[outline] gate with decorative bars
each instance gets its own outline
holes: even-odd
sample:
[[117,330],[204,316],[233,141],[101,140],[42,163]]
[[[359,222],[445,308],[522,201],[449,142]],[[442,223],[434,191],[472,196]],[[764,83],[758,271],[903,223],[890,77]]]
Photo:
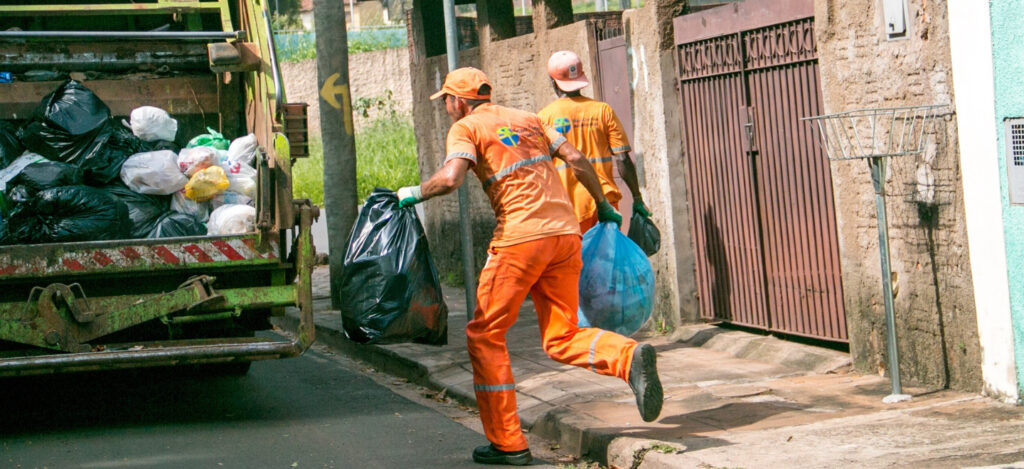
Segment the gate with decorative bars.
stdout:
[[815,143],[815,129],[798,119],[822,114],[817,55],[813,29],[813,0],[749,0],[675,18],[676,57],[686,154],[701,317],[783,333],[843,342],[848,341],[843,303],[831,179],[828,162]]

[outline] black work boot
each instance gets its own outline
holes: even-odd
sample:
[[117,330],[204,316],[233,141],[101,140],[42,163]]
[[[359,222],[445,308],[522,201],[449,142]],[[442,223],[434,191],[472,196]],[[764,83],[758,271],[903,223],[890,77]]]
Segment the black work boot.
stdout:
[[478,463],[485,464],[511,465],[522,466],[530,464],[532,460],[532,454],[528,448],[523,450],[508,452],[499,450],[493,446],[493,443],[485,446],[480,446],[474,449],[473,454],[473,460]]
[[639,344],[633,352],[633,358],[628,378],[628,382],[636,397],[637,405],[643,420],[647,422],[655,421],[660,414],[663,402],[663,390],[657,373],[656,362],[656,352],[653,346],[646,344]]

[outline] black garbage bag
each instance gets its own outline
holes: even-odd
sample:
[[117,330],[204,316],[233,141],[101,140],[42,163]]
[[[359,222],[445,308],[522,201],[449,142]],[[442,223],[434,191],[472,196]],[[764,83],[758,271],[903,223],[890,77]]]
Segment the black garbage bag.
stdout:
[[149,152],[165,150],[172,151],[176,153],[180,153],[181,147],[177,143],[169,141],[157,140],[151,142],[141,141],[141,148],[138,152]]
[[127,206],[115,197],[102,189],[85,186],[66,186],[41,191],[28,202],[32,207],[19,210],[16,217],[19,221],[19,241],[24,244],[126,239],[130,233],[131,229]]
[[158,220],[169,211],[171,196],[167,195],[151,195],[136,193],[119,181],[104,187],[107,192],[113,195],[126,204],[130,221],[132,226],[130,234],[131,238],[146,238],[154,229]]
[[94,94],[77,81],[69,80],[59,86],[42,100],[35,110],[31,121],[21,131],[20,138],[27,148],[50,159],[68,163],[90,148],[95,138],[107,122],[110,116],[109,108]]
[[40,191],[62,186],[81,185],[83,181],[82,173],[80,169],[72,165],[54,161],[39,161],[28,165],[11,180],[11,185],[24,187],[30,195]]
[[148,233],[147,238],[166,238],[192,236],[202,236],[207,234],[206,226],[198,219],[192,215],[173,211],[168,211],[159,217],[155,223],[153,229]]
[[413,208],[399,208],[396,194],[388,189],[377,188],[370,194],[353,227],[345,255],[343,272],[339,294],[343,329],[350,340],[362,343],[388,343],[413,342],[444,346],[447,341],[447,321],[448,311],[422,226]]
[[660,250],[661,237],[659,230],[651,220],[638,212],[634,211],[630,219],[630,225],[627,236],[639,246],[649,258]]
[[111,119],[109,110],[105,104],[89,90],[74,80],[68,80],[43,100],[34,112],[33,119],[19,132],[18,136],[26,148],[49,159],[74,165],[82,169],[86,183],[96,185],[103,185],[118,177],[121,165],[127,158],[141,150],[141,141],[122,125]]
[[17,137],[17,128],[8,122],[4,121],[0,121],[0,169],[5,168],[21,155],[25,148]]

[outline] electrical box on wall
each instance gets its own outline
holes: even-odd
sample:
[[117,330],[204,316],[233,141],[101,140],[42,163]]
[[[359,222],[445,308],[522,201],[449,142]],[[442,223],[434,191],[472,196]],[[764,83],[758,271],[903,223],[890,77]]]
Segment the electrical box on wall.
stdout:
[[906,0],[881,0],[883,4],[883,12],[884,28],[888,39],[894,39],[905,38],[907,35],[907,5]]
[[1009,118],[1004,121],[1006,146],[1006,163],[1007,169],[1009,201],[1011,205],[1024,205],[1024,118]]

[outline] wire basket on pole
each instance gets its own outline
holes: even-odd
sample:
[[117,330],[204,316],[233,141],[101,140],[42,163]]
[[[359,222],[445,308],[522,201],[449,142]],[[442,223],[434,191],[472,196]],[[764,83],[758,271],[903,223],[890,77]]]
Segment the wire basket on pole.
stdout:
[[883,402],[892,403],[910,400],[911,396],[903,393],[900,381],[899,364],[893,296],[885,198],[886,161],[890,157],[916,155],[924,152],[929,131],[935,119],[947,105],[926,105],[855,110],[833,114],[809,117],[801,119],[817,125],[822,147],[827,157],[833,161],[864,159],[869,163],[875,195],[876,216],[878,221],[879,245],[887,338],[887,349],[892,393],[884,398]]
[[809,117],[801,119],[816,124],[821,140],[821,146],[830,160],[843,160],[878,157],[890,157],[920,154],[924,150],[929,128],[947,105],[927,105],[855,110],[832,114]]

